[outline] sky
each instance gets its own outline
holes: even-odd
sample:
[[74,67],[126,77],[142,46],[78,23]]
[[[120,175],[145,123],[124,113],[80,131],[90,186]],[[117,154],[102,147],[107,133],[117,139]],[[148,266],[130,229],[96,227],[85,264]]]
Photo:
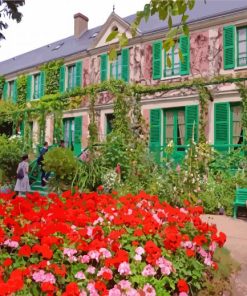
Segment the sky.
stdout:
[[19,10],[23,13],[23,20],[18,24],[12,21],[8,21],[9,26],[8,29],[3,31],[6,40],[0,40],[0,61],[5,60],[55,41],[73,35],[74,27],[74,14],[80,12],[89,18],[89,29],[103,24],[107,19],[113,9],[113,5],[115,5],[115,12],[122,17],[123,17],[133,14],[137,11],[143,9],[144,5],[150,1],[146,0],[26,0],[26,5]]

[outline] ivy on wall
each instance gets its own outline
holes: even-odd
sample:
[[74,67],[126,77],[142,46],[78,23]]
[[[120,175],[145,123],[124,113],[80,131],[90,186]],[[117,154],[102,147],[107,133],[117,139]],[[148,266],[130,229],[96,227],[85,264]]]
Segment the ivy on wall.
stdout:
[[3,91],[5,80],[4,76],[0,76],[0,98],[4,97],[3,96]]
[[59,82],[60,72],[60,68],[63,63],[63,60],[55,60],[57,61],[52,61],[43,65],[40,69],[40,70],[45,72],[45,94],[55,94],[59,92]]
[[26,75],[22,75],[17,78],[17,95],[18,93],[17,99],[17,103],[20,107],[24,107],[24,106],[26,102],[26,97],[27,81],[27,77]]
[[[89,112],[90,120],[89,131],[92,144],[98,140],[96,117],[95,112],[95,106],[98,93],[105,91],[110,93],[115,97],[114,108],[115,116],[114,125],[122,128],[124,133],[126,129],[122,127],[130,128],[128,118],[131,103],[132,105],[132,111],[136,114],[133,122],[140,124],[141,105],[140,102],[142,96],[159,92],[164,94],[171,90],[180,89],[192,89],[198,91],[200,100],[200,142],[205,142],[206,138],[205,133],[206,121],[207,119],[206,114],[208,111],[208,102],[213,99],[207,86],[228,83],[234,83],[238,85],[241,96],[243,98],[244,114],[242,119],[244,127],[247,129],[247,101],[246,88],[239,82],[247,80],[247,77],[243,77],[235,78],[231,76],[218,76],[210,80],[200,79],[195,79],[180,83],[161,84],[156,86],[130,85],[122,81],[111,80],[95,85],[91,85],[84,88],[77,88],[68,92],[62,93],[47,94],[39,100],[28,102],[27,107],[16,109],[6,105],[6,109],[0,106],[0,120],[6,120],[3,118],[13,119],[23,117],[21,114],[28,113],[26,120],[30,120],[30,116],[34,119],[38,120],[40,128],[40,141],[43,142],[45,135],[45,130],[46,116],[51,113],[54,114],[55,125],[60,129],[62,128],[62,112],[68,110],[81,108],[82,98],[89,99]],[[45,91],[54,91],[59,86],[51,78],[50,87]],[[56,135],[56,141],[59,141],[59,135]],[[122,118],[127,118],[126,121]]]
[[238,89],[239,87],[239,91],[242,101],[242,108],[243,106],[242,115],[242,123],[244,134],[243,132],[245,141],[246,143],[247,137],[247,89],[245,85],[241,83],[237,83]]

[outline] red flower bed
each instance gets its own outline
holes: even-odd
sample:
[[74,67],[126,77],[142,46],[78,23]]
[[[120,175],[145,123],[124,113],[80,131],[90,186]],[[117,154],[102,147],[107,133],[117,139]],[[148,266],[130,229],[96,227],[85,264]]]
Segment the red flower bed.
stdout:
[[193,207],[187,204],[185,208],[174,208],[167,204],[159,202],[157,197],[141,193],[137,196],[127,195],[118,199],[114,196],[95,193],[84,194],[65,192],[61,198],[54,194],[50,194],[48,198],[41,197],[37,194],[28,195],[28,199],[20,198],[12,199],[12,194],[0,194],[0,295],[61,295],[65,296],[106,295],[114,296],[123,295],[135,296],[174,295],[186,296],[200,288],[205,272],[218,266],[213,260],[213,254],[217,245],[223,246],[226,238],[223,233],[218,234],[216,227],[203,222],[199,217],[203,210],[201,207]]

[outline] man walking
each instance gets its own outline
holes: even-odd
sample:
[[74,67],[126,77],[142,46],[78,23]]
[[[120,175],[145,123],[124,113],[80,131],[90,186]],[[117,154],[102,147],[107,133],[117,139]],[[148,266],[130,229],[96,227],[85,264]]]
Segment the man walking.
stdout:
[[47,152],[48,150],[48,142],[44,142],[44,145],[40,152],[40,154],[37,160],[37,162],[40,166],[41,164],[41,185],[44,186],[45,186],[48,181],[49,176],[50,174],[49,172],[45,172],[44,167],[43,160],[44,162],[44,156]]

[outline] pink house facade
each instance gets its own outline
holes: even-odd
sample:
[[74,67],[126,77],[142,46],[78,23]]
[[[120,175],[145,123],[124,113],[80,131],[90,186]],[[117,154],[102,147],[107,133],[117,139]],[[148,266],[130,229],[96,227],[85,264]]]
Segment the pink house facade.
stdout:
[[[31,95],[29,100],[42,99],[42,95],[36,95],[35,91],[36,83],[41,83],[40,69],[43,64],[49,61],[63,58],[64,64],[61,72],[62,78],[60,92],[70,89],[76,86],[83,87],[113,78],[122,79],[131,84],[154,85],[187,81],[194,78],[202,78],[209,79],[221,75],[229,74],[234,77],[240,74],[247,75],[247,5],[245,1],[225,1],[227,5],[222,6],[220,1],[208,1],[206,5],[203,1],[198,1],[190,16],[188,25],[190,30],[189,36],[178,36],[177,43],[169,52],[165,52],[162,45],[168,31],[166,23],[159,22],[157,16],[151,17],[148,23],[142,23],[135,38],[131,38],[129,27],[134,17],[121,18],[113,12],[104,25],[88,30],[88,18],[81,14],[76,14],[74,18],[75,30],[73,36],[9,60],[0,63],[0,74],[6,78],[6,84],[3,94],[3,99],[13,97],[13,83],[19,75],[29,75],[31,82]],[[141,99],[143,115],[152,132],[152,120],[158,120],[159,139],[155,139],[162,147],[172,141],[179,146],[183,146],[186,140],[187,117],[192,108],[195,112],[194,124],[198,124],[199,108],[199,97],[197,91],[190,89],[181,89],[145,96]],[[242,109],[240,96],[235,84],[229,83],[208,87],[213,94],[213,100],[209,102],[207,117],[206,136],[209,143],[214,145],[218,144],[241,145],[243,138],[243,130],[241,124],[241,115]],[[76,129],[80,128],[80,149],[87,147],[89,117],[87,104],[82,103],[81,108],[66,111],[63,115],[64,121],[64,138],[67,146],[73,141]],[[104,139],[109,131],[113,112],[113,96],[104,92],[99,95],[96,107],[100,141]],[[110,61],[108,57],[109,46],[117,40],[107,43],[106,39],[112,30],[126,32],[130,42],[125,49],[119,49],[116,61]],[[54,132],[53,118],[51,113],[46,120],[46,140],[52,145]],[[33,140],[37,141],[38,122],[33,122]],[[182,51],[185,59],[182,63],[179,59],[178,50],[184,44]],[[168,68],[166,60],[168,54],[173,64]],[[78,122],[75,118],[81,118]]]

